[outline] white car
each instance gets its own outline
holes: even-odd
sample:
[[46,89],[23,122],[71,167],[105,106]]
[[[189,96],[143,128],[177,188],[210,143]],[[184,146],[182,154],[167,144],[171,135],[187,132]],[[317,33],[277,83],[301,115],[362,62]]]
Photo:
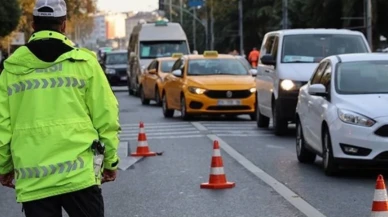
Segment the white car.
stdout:
[[257,95],[257,126],[260,128],[268,128],[271,118],[274,131],[276,135],[282,135],[287,132],[289,123],[295,122],[295,110],[300,87],[307,83],[313,72],[321,60],[328,56],[340,54],[357,53],[370,53],[371,51],[367,41],[361,32],[341,29],[290,29],[270,32],[265,35],[260,52],[261,56],[257,69],[256,83]]
[[373,53],[368,54],[347,54],[328,57],[322,60],[308,83],[300,88],[296,110],[296,122],[297,126],[296,149],[298,160],[303,163],[313,163],[317,155],[323,157],[323,167],[326,175],[334,175],[339,170],[339,166],[363,164],[367,163],[378,164],[388,160],[388,56],[384,54]]

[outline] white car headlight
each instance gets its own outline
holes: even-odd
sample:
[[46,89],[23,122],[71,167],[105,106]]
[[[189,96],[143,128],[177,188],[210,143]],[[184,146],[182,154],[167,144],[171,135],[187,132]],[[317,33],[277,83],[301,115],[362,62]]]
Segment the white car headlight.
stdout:
[[188,87],[188,89],[191,93],[196,94],[203,94],[206,90],[206,89],[195,87]]
[[373,126],[376,122],[370,118],[354,112],[342,109],[338,109],[338,113],[339,119],[345,123],[356,125],[360,126],[369,127]]
[[116,72],[116,70],[114,69],[109,69],[109,68],[105,70],[105,73],[108,74],[115,74]]
[[251,88],[250,91],[251,93],[255,93],[257,89],[255,88]]
[[282,89],[288,91],[294,88],[295,86],[294,82],[290,80],[283,80],[280,85]]

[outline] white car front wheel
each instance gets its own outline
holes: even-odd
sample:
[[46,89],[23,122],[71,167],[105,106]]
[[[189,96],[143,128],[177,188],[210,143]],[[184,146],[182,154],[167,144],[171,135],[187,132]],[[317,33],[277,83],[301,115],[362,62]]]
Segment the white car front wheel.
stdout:
[[324,171],[327,176],[334,176],[338,172],[339,168],[337,164],[333,155],[332,145],[331,140],[330,134],[328,129],[326,128],[323,132],[323,142],[323,165]]

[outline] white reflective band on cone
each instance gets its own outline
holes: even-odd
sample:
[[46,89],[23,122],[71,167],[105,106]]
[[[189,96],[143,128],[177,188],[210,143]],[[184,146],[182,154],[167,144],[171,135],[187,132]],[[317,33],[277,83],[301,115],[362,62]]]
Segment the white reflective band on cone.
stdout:
[[222,156],[221,155],[220,149],[214,149],[213,152],[213,156],[220,157],[218,156]]
[[145,131],[144,128],[140,128],[139,131],[139,133],[143,133],[144,135]]
[[374,193],[374,200],[372,201],[387,201],[387,193],[385,189],[376,189]]
[[147,141],[139,141],[138,144],[139,147],[147,147],[148,145]]
[[224,168],[222,167],[212,167],[211,170],[211,174],[214,175],[224,175]]
[[388,211],[385,211],[381,212],[373,212],[371,215],[371,217],[388,217]]

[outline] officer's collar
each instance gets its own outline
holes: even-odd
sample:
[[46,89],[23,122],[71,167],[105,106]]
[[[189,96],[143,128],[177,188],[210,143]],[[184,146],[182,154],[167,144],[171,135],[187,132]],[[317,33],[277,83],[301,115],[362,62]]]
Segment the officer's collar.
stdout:
[[66,44],[70,46],[74,46],[74,43],[64,35],[58,32],[54,31],[40,31],[33,33],[33,34],[30,38],[28,42],[31,42],[37,40],[52,38],[53,39],[57,39],[62,41]]

